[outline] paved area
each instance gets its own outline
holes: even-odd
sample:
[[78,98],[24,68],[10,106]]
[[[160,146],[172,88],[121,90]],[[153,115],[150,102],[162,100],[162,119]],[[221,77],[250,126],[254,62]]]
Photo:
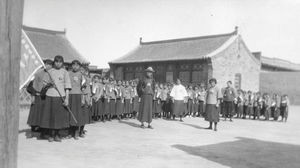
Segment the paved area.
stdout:
[[291,110],[288,122],[286,123],[270,121],[258,121],[237,119],[232,122],[228,122],[220,121],[218,132],[202,129],[209,125],[201,118],[185,118],[183,123],[176,121],[169,121],[161,119],[155,119],[153,122],[154,129],[141,129],[138,122],[132,119],[126,120],[120,122],[115,120],[111,122],[90,124],[86,126],[87,133],[87,137],[76,141],[72,139],[64,140],[60,143],[55,142],[51,143],[45,140],[27,139],[26,134],[29,128],[26,124],[28,114],[28,110],[23,110],[20,115],[20,122],[18,166],[22,168],[112,168],[132,168],[136,167],[151,168],[177,168],[185,167],[190,168],[196,167],[215,168],[231,167],[236,168],[250,167],[259,168],[267,167],[280,168],[286,167],[291,168],[300,168],[300,107],[293,106]]

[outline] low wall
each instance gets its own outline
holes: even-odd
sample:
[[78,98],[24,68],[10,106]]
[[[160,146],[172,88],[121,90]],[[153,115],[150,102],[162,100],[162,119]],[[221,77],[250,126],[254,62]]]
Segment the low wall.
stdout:
[[284,94],[288,94],[291,104],[300,105],[300,72],[261,72],[260,77],[260,91],[262,92],[273,93]]

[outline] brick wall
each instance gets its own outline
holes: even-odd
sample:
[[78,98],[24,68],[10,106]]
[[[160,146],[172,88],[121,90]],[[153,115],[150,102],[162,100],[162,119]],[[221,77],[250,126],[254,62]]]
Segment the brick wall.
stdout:
[[260,62],[256,58],[252,56],[249,50],[248,50],[241,37],[238,37],[228,48],[223,51],[212,57],[212,76],[217,79],[219,87],[225,87],[228,80],[235,81],[235,75],[240,72],[241,75],[241,89],[246,90],[258,91],[259,89]]
[[271,93],[269,94],[277,93],[281,95],[284,94],[288,94],[291,104],[300,105],[300,80],[299,75],[300,77],[300,72],[261,72],[260,77],[260,91],[264,93]]

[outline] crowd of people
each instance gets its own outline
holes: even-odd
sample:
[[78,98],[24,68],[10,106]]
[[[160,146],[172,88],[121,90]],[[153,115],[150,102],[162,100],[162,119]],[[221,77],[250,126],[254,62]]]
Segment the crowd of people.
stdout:
[[176,83],[159,83],[154,81],[153,76],[154,70],[150,67],[145,70],[145,78],[127,81],[116,80],[98,75],[91,76],[87,67],[81,66],[80,62],[75,59],[72,63],[72,69],[68,71],[63,67],[64,61],[63,56],[55,56],[54,61],[48,60],[44,61],[45,67],[36,73],[34,79],[27,87],[27,91],[33,96],[33,100],[27,122],[31,127],[32,132],[40,132],[39,138],[43,139],[47,138],[50,142],[56,141],[59,142],[63,139],[60,130],[64,130],[68,133],[63,138],[72,138],[77,139],[85,137],[86,130],[84,128],[85,125],[95,122],[105,122],[114,119],[120,120],[128,118],[137,118],[141,123],[141,128],[145,128],[144,123],[149,123],[147,128],[153,129],[151,123],[153,118],[163,118],[169,120],[175,120],[177,117],[182,123],[184,117],[190,116],[195,117],[202,117],[210,123],[208,128],[217,131],[217,124],[222,116],[226,120],[232,121],[233,117],[246,119],[247,118],[268,120],[272,118],[277,121],[281,115],[281,121],[287,121],[289,103],[287,95],[280,96],[275,93],[271,98],[269,94],[256,93],[249,91],[235,90],[231,81],[227,81],[227,87],[220,89],[217,85],[217,80],[213,78],[209,80],[209,85],[207,88],[204,82],[197,85],[182,85],[180,79],[176,79]]

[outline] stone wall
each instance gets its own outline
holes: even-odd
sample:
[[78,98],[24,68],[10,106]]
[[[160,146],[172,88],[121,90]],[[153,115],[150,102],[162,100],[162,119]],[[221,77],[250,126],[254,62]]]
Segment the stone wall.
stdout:
[[228,46],[229,47],[211,58],[212,62],[212,76],[217,79],[219,87],[225,87],[228,80],[231,80],[234,84],[237,73],[241,75],[241,89],[246,90],[259,91],[259,81],[260,67],[261,65],[259,61],[253,56],[244,43],[240,35],[232,44]]
[[286,94],[288,95],[290,100],[291,104],[300,105],[300,80],[299,75],[300,77],[300,72],[261,72],[260,77],[260,91],[263,93],[267,93],[271,94],[276,93],[281,95]]

